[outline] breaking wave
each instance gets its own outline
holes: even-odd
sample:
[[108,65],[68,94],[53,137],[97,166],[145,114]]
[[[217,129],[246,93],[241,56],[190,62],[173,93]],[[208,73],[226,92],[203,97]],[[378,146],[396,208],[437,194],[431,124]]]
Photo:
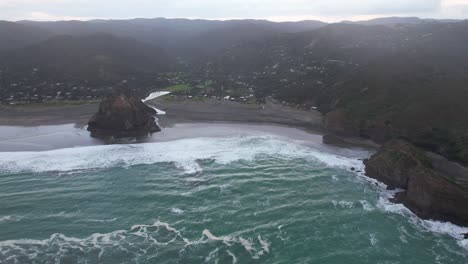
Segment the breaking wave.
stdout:
[[226,138],[197,138],[185,139],[167,142],[121,145],[115,145],[82,147],[63,149],[41,152],[0,152],[0,172],[17,173],[22,172],[73,171],[136,165],[143,164],[152,164],[160,162],[170,162],[188,174],[196,173],[202,170],[197,161],[202,160],[213,160],[218,163],[225,164],[239,160],[252,160],[258,155],[262,154],[292,158],[302,158],[317,161],[333,167],[348,168],[352,167],[363,170],[363,163],[357,158],[350,158],[322,152],[291,142],[284,141],[274,136],[239,136]]
[[379,199],[376,206],[380,209],[387,212],[392,213],[399,214],[407,217],[410,222],[417,226],[424,228],[424,229],[432,232],[441,234],[448,235],[456,239],[458,244],[466,250],[468,250],[468,240],[464,238],[464,234],[468,233],[468,227],[463,227],[447,222],[438,221],[421,219],[409,209],[402,204],[397,204],[390,201],[399,190],[390,191],[386,190],[381,192]]
[[[125,167],[143,164],[172,163],[185,174],[194,174],[202,171],[199,161],[211,160],[219,164],[227,164],[241,160],[251,161],[260,155],[264,155],[286,159],[302,159],[329,167],[350,170],[352,167],[355,174],[363,176],[364,166],[359,157],[347,157],[329,153],[308,147],[297,141],[285,140],[275,136],[234,136],[214,138],[194,138],[165,142],[137,144],[97,146],[62,149],[42,152],[0,152],[0,173],[43,172],[69,172],[117,167]],[[216,235],[207,229],[202,231],[199,239],[189,239],[183,236],[181,231],[166,223],[158,221],[151,225],[137,225],[128,230],[119,230],[104,234],[94,234],[86,238],[68,237],[62,234],[55,234],[44,240],[25,239],[0,241],[0,262],[27,262],[35,257],[52,262],[61,258],[61,254],[73,252],[92,263],[97,262],[111,255],[118,256],[123,255],[131,261],[140,259],[151,260],[161,254],[160,249],[170,245],[176,248],[178,256],[186,256],[187,250],[196,251],[202,246],[210,248],[199,252],[211,252],[203,257],[208,261],[215,259],[228,259],[233,263],[242,263],[243,256],[239,256],[239,251],[231,248],[240,246],[251,259],[258,259],[270,252],[270,242],[257,234],[251,237],[243,235]],[[463,240],[462,233],[468,233],[468,229],[448,223],[420,219],[404,206],[390,202],[395,192],[385,191],[385,185],[369,178],[357,177],[376,186],[380,196],[376,204],[365,200],[350,201],[342,200],[331,200],[334,208],[348,210],[360,208],[368,213],[382,211],[404,215],[417,226],[436,233],[449,235],[455,238],[460,246],[468,250],[468,240]],[[375,234],[371,234],[368,239],[373,247],[379,244],[379,237]],[[107,219],[89,219],[89,222],[106,223],[115,222],[115,218]],[[169,209],[172,215],[185,215],[184,210],[174,207]],[[13,216],[2,216],[0,222],[19,221]],[[284,240],[285,235],[278,226],[280,240]],[[334,175],[330,177],[336,182],[342,179]],[[68,217],[68,215],[59,214],[48,217]]]
[[[203,230],[199,239],[191,240],[183,236],[183,232],[164,222],[156,221],[152,224],[146,225],[134,225],[128,230],[118,230],[103,234],[97,233],[85,238],[68,237],[62,234],[53,234],[47,239],[42,240],[24,239],[0,241],[0,262],[24,263],[39,259],[47,263],[62,259],[72,253],[76,256],[75,262],[85,263],[90,262],[96,263],[107,262],[117,256],[119,257],[118,261],[124,261],[132,263],[138,263],[142,261],[155,260],[159,258],[165,259],[164,254],[176,254],[182,259],[189,253],[211,252],[205,256],[199,256],[207,259],[229,257],[236,264],[239,258],[244,258],[258,259],[268,253],[270,244],[260,236],[247,238],[235,235],[217,236],[207,229]],[[242,256],[237,256],[229,250],[232,246],[245,248]]]

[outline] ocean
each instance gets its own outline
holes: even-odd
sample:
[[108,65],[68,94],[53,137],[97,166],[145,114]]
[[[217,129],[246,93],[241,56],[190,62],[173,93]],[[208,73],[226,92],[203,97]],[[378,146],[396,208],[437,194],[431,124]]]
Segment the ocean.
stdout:
[[[392,204],[389,200],[393,193],[385,190],[385,186],[365,177],[362,160],[373,153],[368,149],[340,149],[322,145],[319,136],[286,128],[280,133],[250,127],[214,125],[203,133],[174,137],[167,140],[123,145],[96,145],[61,148],[43,151],[0,152],[0,263],[269,263],[444,263],[468,263],[468,240],[463,240],[462,233],[468,230],[448,223],[421,220],[401,205]],[[179,131],[187,131],[187,127],[179,127]]]

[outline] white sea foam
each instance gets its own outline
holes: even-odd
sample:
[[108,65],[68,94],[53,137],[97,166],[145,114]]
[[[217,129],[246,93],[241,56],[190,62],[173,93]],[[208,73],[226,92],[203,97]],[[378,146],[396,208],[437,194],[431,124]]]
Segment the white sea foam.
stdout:
[[[468,244],[467,240],[463,240],[463,234],[468,233],[468,227],[464,227],[458,226],[449,222],[445,222],[430,220],[425,220],[420,218],[412,212],[406,207],[402,204],[397,204],[390,201],[390,199],[394,197],[395,194],[402,190],[396,190],[394,191],[382,191],[377,204],[377,208],[387,212],[399,214],[408,217],[409,221],[418,226],[422,227],[427,230],[436,233],[448,235],[456,239],[458,244],[467,250],[468,250]],[[407,238],[403,237],[399,238],[404,241]]]
[[217,241],[221,241],[225,244],[229,246],[232,244],[230,243],[236,240],[229,236],[226,236],[218,237],[214,235],[207,229],[206,229],[201,233],[205,236],[210,240]]
[[287,239],[282,236],[283,234],[283,230],[282,232],[283,225],[279,225],[277,228],[279,232],[278,237],[279,238],[284,241],[284,240]]
[[[205,229],[203,232],[203,235],[210,240],[215,241],[222,241],[225,245],[231,246],[234,244],[239,244],[250,254],[252,259],[258,259],[266,254],[270,253],[270,243],[259,235],[257,236],[258,244],[261,249],[259,250],[255,248],[253,239],[246,238],[239,236],[238,237],[234,236],[223,236],[219,237],[212,234],[209,230]],[[228,250],[227,252],[233,259],[233,263],[237,263],[237,257],[233,253]],[[201,238],[198,242],[202,241]]]
[[[229,250],[232,245],[243,246],[249,253],[246,255],[252,258],[258,258],[269,252],[269,243],[258,235],[258,245],[263,249],[259,251],[255,250],[252,238],[244,238],[233,235],[219,236],[214,235],[207,228],[203,231],[201,237],[197,240],[192,240],[183,236],[182,231],[165,222],[160,221],[156,221],[152,224],[133,225],[129,230],[118,230],[104,234],[96,233],[84,238],[69,237],[62,234],[53,234],[49,238],[41,240],[31,239],[21,239],[0,241],[0,262],[10,259],[15,259],[20,258],[24,261],[28,261],[44,259],[60,259],[71,251],[87,252],[88,254],[82,256],[82,263],[92,261],[96,258],[100,260],[106,257],[106,254],[130,254],[137,263],[139,258],[149,258],[158,256],[160,247],[166,247],[171,244],[178,247],[174,249],[182,253],[189,247],[195,245],[191,250],[204,246],[210,248],[209,254],[205,256],[205,259],[212,259],[217,263],[220,254],[224,254],[224,256],[231,256],[233,264],[238,262],[237,257]],[[141,245],[148,245],[149,242],[151,246],[142,248]],[[250,252],[258,252],[254,256]],[[219,242],[222,244],[215,244]]]
[[171,212],[175,214],[179,214],[178,215],[185,213],[184,212],[182,209],[178,208],[171,208]]
[[0,223],[5,222],[15,222],[20,220],[20,217],[16,216],[9,215],[5,216],[0,216]]
[[267,241],[262,239],[260,235],[257,238],[261,245],[263,250],[267,253],[271,252],[270,251],[269,248],[270,244]]
[[247,251],[250,253],[251,253],[253,249],[252,244],[250,241],[241,237],[239,237],[239,241],[241,244],[245,249]]
[[[211,251],[205,259],[206,264],[211,262],[211,260],[215,260],[217,258],[219,249],[217,248],[215,248],[215,249]],[[217,261],[214,262],[217,263]]]
[[185,139],[168,142],[121,145],[96,146],[62,149],[42,152],[0,152],[0,172],[6,172],[15,173],[19,172],[74,171],[104,168],[119,166],[129,166],[141,164],[152,164],[160,162],[171,162],[186,173],[196,173],[202,170],[197,161],[210,159],[220,164],[226,164],[240,160],[252,160],[260,154],[279,156],[286,158],[301,158],[322,163],[329,166],[347,169],[351,167],[363,170],[363,162],[355,158],[343,157],[323,152],[291,142],[285,141],[273,136],[236,136],[224,138],[197,138]]
[[345,201],[340,201],[332,200],[332,204],[336,207],[338,207],[338,206],[342,208],[349,209],[354,207],[354,203],[353,202]]
[[378,238],[377,240],[376,234],[373,233],[369,235],[369,240],[372,246],[375,246],[378,242]]
[[368,201],[364,200],[360,200],[359,202],[360,202],[362,206],[365,211],[373,211],[375,209]]
[[466,239],[458,241],[458,244],[465,249],[468,250],[468,239]]
[[91,222],[104,223],[114,222],[118,219],[116,218],[112,218],[110,219],[87,219],[83,221],[87,222]]
[[227,250],[225,251],[229,254],[228,255],[232,257],[232,264],[236,264],[238,260],[237,261],[237,257],[229,250]]
[[262,249],[258,251],[257,252],[252,258],[254,259],[258,259],[262,256],[270,252],[269,248],[270,244],[265,240],[262,239],[260,235],[257,238],[260,244]]

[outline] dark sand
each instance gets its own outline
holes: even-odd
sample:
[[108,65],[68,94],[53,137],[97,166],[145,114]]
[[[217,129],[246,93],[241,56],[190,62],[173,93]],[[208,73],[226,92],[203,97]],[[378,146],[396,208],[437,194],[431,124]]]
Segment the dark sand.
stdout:
[[[90,137],[85,128],[92,115],[98,111],[99,103],[85,103],[74,105],[56,105],[38,104],[19,106],[0,106],[0,151],[48,150],[58,148],[101,144],[105,143]],[[321,124],[321,115],[317,112],[309,112],[271,105],[264,106],[229,102],[209,101],[200,102],[194,101],[178,101],[162,105],[159,101],[155,100],[149,103],[167,112],[167,115],[158,115],[159,123],[164,129],[162,133],[158,133],[154,138],[158,139],[183,137],[189,134],[166,129],[180,123],[215,122],[262,123],[280,124],[289,126],[319,129]],[[200,134],[200,131],[205,131],[205,135],[211,135],[200,126],[195,127],[186,127],[192,134]]]
[[20,106],[6,106],[0,105],[0,125],[5,126],[34,126],[53,125],[68,124],[72,123],[81,126],[85,126],[90,118],[98,109],[99,103],[84,103],[86,104],[70,105],[58,105],[36,104]]
[[256,123],[278,124],[304,128],[320,131],[322,124],[322,114],[316,111],[304,111],[285,106],[269,103],[260,105],[256,104],[245,104],[227,101],[209,100],[199,101],[193,100],[175,101],[165,100],[160,98],[147,102],[147,104],[153,106],[166,112],[166,114],[158,116],[161,126],[166,127],[176,123],[189,122],[210,122],[214,121],[229,122]]
[[[241,127],[239,129],[248,129],[248,126],[239,126],[243,124],[253,126],[262,124],[271,127],[292,127],[311,132],[322,137],[322,115],[316,111],[304,111],[285,106],[269,103],[262,105],[210,100],[203,101],[187,100],[180,101],[164,100],[159,98],[146,103],[167,112],[165,115],[158,115],[159,124],[163,127],[163,131],[148,139],[137,142],[167,140],[197,136],[209,136],[216,135],[217,129],[210,133],[209,129],[220,128],[225,135],[227,126]],[[98,108],[98,103],[87,103],[76,105],[53,105],[39,104],[23,106],[0,106],[0,151],[37,151],[68,147],[107,144],[99,140],[91,138],[85,128],[88,121]],[[362,139],[347,142],[343,147],[375,148],[376,146]],[[221,123],[213,127],[207,123]],[[267,126],[258,126],[264,130]],[[187,123],[194,123],[193,127]],[[188,130],[182,132],[181,128]],[[177,126],[177,129],[169,129]],[[202,127],[208,127],[208,131]],[[203,122],[203,126],[198,125]]]
[[[167,127],[177,123],[196,122],[209,122],[214,121],[229,122],[252,123],[265,123],[286,125],[307,128],[317,130],[321,129],[322,116],[319,112],[313,111],[303,111],[284,106],[270,104],[262,105],[217,101],[198,101],[192,100],[169,102],[156,99],[147,103],[167,112],[163,115],[158,116],[161,127]],[[7,126],[34,126],[68,124],[73,123],[81,126],[85,126],[92,115],[98,110],[98,103],[87,103],[89,104],[53,106],[40,104],[21,106],[0,106],[0,125]]]
[[[281,125],[319,130],[321,123],[321,115],[316,112],[309,112],[271,105],[263,106],[228,102],[208,101],[204,102],[188,101],[181,101],[169,103],[162,105],[154,100],[151,104],[167,112],[167,114],[158,116],[159,122],[163,129],[162,133],[157,133],[153,137],[137,142],[160,141],[173,140],[188,137],[226,135],[232,131],[239,132],[244,131],[268,131],[274,135],[280,129],[277,125]],[[85,128],[88,121],[98,108],[98,103],[87,103],[89,104],[55,106],[51,105],[41,104],[22,106],[1,106],[0,123],[0,151],[41,151],[60,148],[105,144],[107,143],[90,137]],[[270,123],[276,125],[270,126],[254,126],[259,123]],[[293,130],[284,130],[283,134],[292,133]],[[251,123],[242,127],[241,123]],[[223,123],[209,125],[209,123]],[[192,123],[192,125],[182,123]]]

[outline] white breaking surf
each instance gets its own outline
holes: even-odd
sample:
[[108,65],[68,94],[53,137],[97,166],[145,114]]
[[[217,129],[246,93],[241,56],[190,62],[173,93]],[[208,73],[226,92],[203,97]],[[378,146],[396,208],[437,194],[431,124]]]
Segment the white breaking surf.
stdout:
[[120,145],[106,145],[71,148],[54,150],[42,152],[0,152],[0,173],[39,172],[45,172],[49,171],[60,172],[116,167],[120,166],[124,167],[143,164],[152,164],[162,162],[170,162],[187,174],[197,173],[203,171],[197,161],[202,160],[212,160],[219,164],[226,164],[240,160],[253,160],[259,155],[267,155],[285,158],[298,158],[313,162],[321,163],[326,166],[347,169],[353,167],[363,171],[364,166],[361,160],[354,158],[343,157],[319,151],[302,145],[284,141],[274,136],[238,136],[215,138],[198,138],[184,139],[166,142]]

